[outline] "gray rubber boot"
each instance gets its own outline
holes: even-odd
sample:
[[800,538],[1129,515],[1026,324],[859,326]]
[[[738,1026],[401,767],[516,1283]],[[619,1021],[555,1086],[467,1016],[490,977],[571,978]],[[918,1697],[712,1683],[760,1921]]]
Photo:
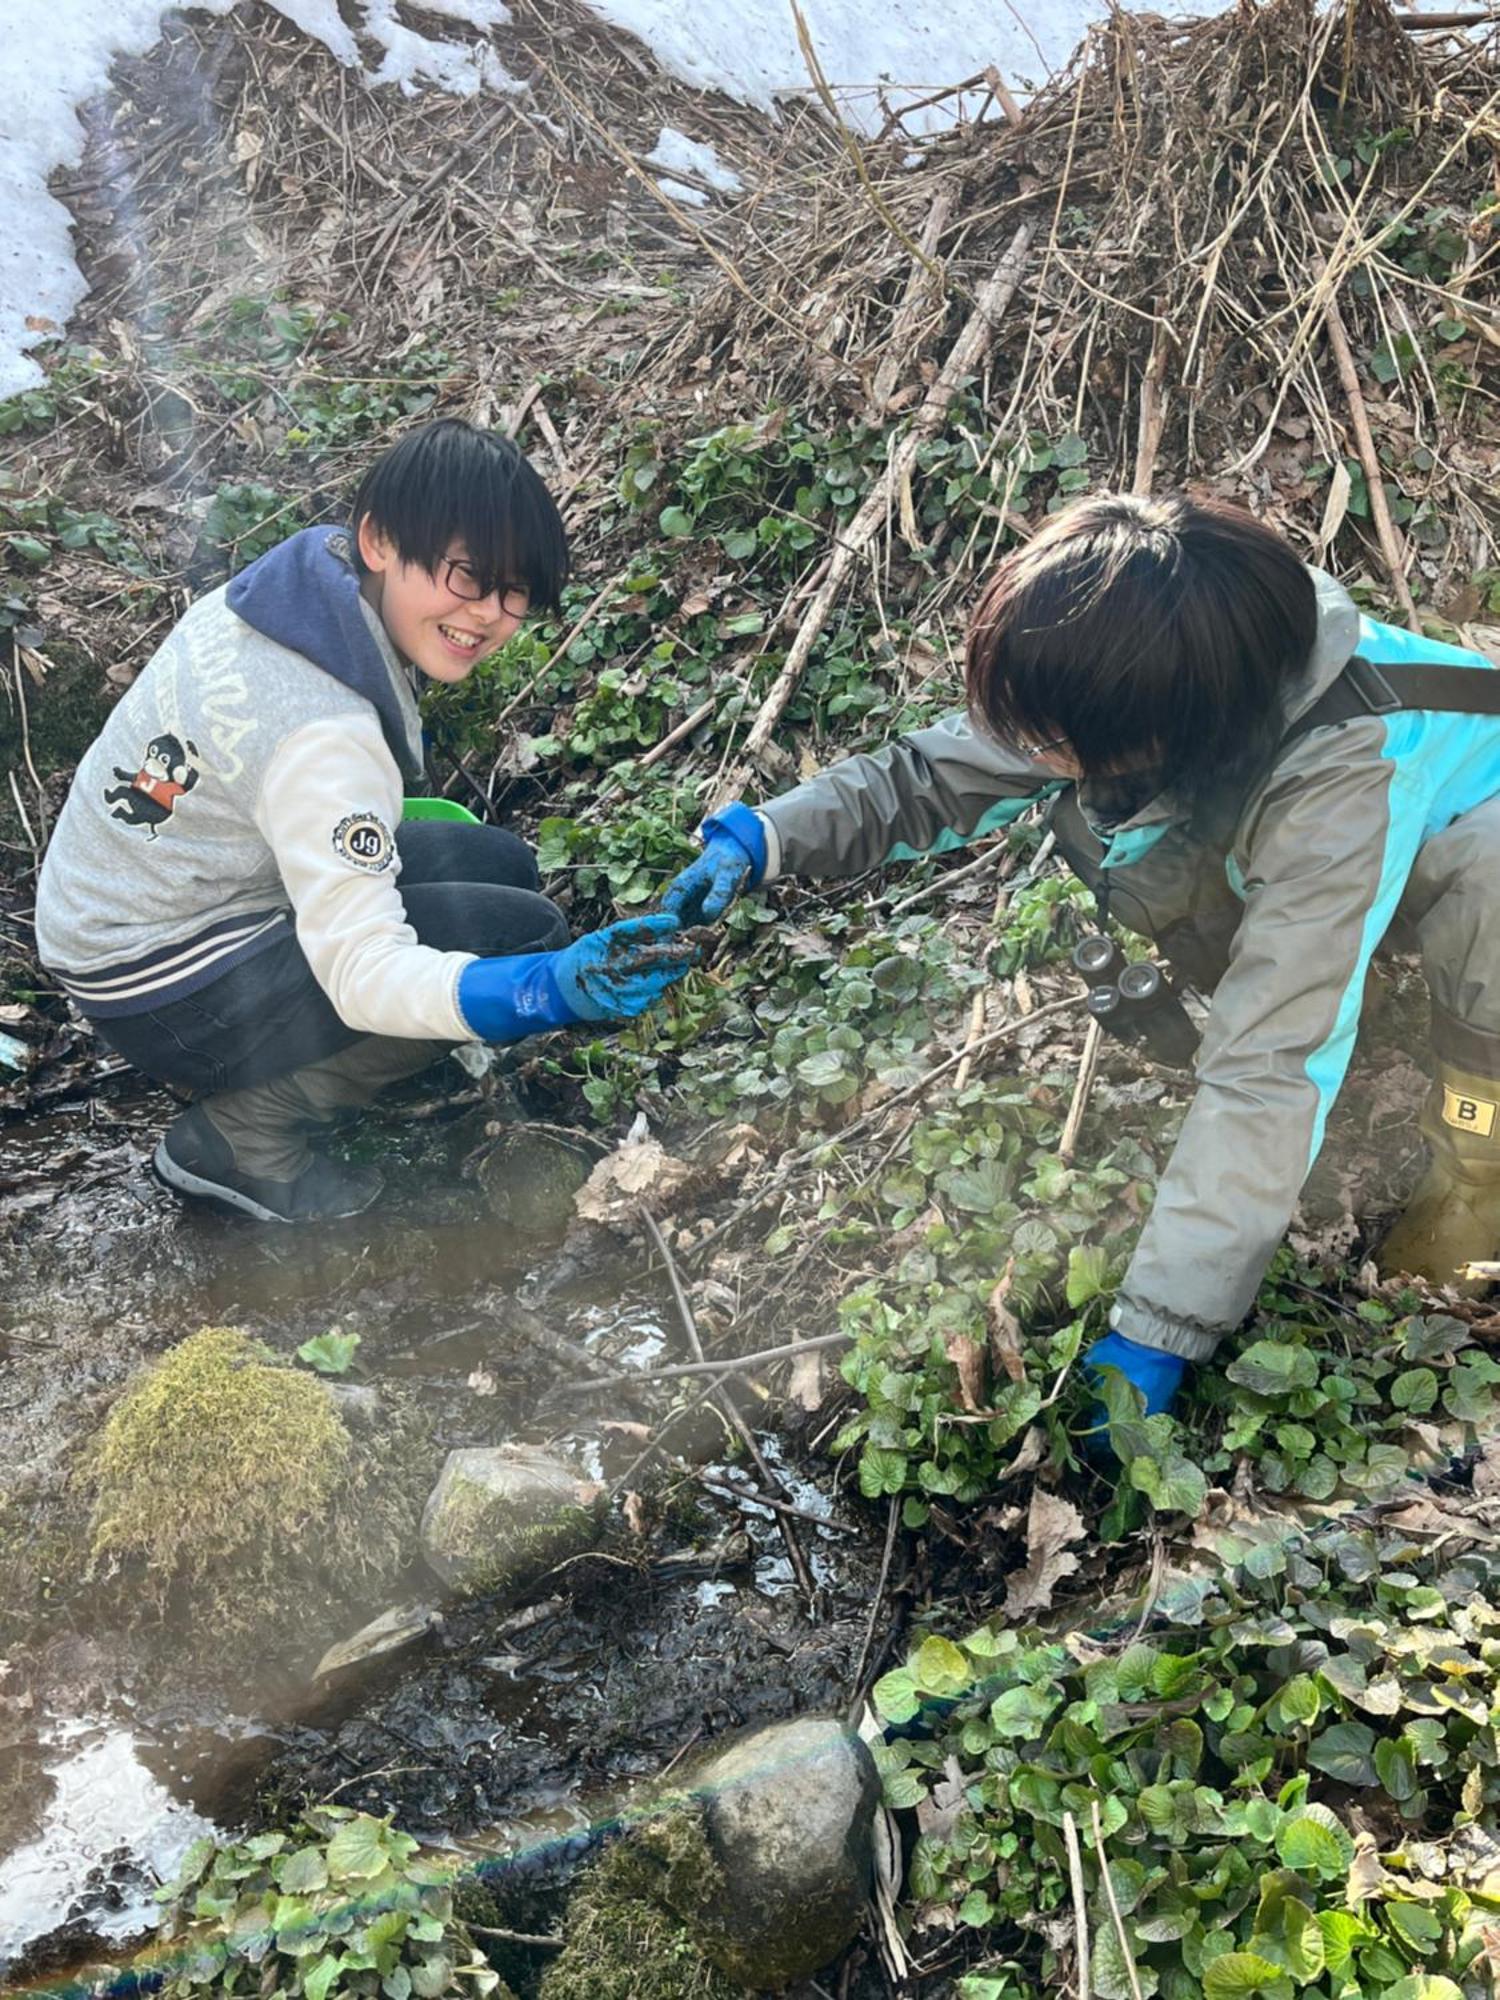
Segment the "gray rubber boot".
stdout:
[[194,1105],[171,1125],[158,1145],[152,1164],[157,1178],[175,1192],[263,1221],[312,1221],[356,1215],[370,1206],[382,1192],[383,1178],[374,1167],[338,1162],[310,1148],[307,1134],[327,1125],[338,1113],[369,1104],[383,1087],[424,1070],[449,1051],[449,1043],[389,1037],[366,1037],[323,1061],[248,1088],[214,1094]]

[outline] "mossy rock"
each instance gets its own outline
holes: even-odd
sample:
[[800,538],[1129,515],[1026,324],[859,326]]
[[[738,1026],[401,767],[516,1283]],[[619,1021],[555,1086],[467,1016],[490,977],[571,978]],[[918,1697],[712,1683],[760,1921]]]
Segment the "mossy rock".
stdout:
[[118,1571],[135,1614],[185,1615],[184,1638],[195,1651],[252,1628],[265,1636],[266,1646],[320,1647],[316,1623],[346,1620],[347,1609],[397,1572],[410,1558],[432,1456],[423,1425],[395,1413],[387,1424],[352,1439],[324,1382],[236,1328],[215,1327],[196,1332],[136,1376],[107,1418],[84,1477],[92,1495],[91,1548],[97,1570]]
[[565,1948],[544,1975],[538,2000],[740,2000],[746,1989],[725,1977],[702,1955],[687,1925],[668,1906],[724,1888],[706,1838],[701,1813],[690,1808],[651,1819],[615,1845],[583,1880],[568,1908]]
[[592,1547],[600,1535],[599,1489],[554,1455],[534,1446],[463,1447],[450,1453],[424,1511],[421,1526],[422,1549],[429,1565],[451,1590],[472,1594],[516,1593],[567,1558]]

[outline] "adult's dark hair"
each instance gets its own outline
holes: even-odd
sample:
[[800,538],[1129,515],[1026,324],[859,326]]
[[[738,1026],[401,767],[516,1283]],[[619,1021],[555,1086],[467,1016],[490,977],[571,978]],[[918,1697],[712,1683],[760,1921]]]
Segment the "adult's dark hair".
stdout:
[[558,610],[569,564],[566,536],[556,504],[540,477],[511,439],[460,420],[445,417],[406,435],[372,464],[359,485],[352,508],[356,563],[361,569],[356,531],[366,515],[389,536],[401,558],[436,574],[443,557],[456,540],[464,544],[469,564],[488,586],[526,584],[534,607]]
[[1287,542],[1245,511],[1224,503],[1114,495],[1086,499],[1053,518],[993,572],[972,614],[967,641],[967,696],[974,722],[1003,741],[1037,744],[1061,738],[1089,777],[1129,768],[1155,771],[1161,788],[1188,799],[1269,754],[1281,729],[1281,688],[1309,661],[1317,630],[1316,585]]

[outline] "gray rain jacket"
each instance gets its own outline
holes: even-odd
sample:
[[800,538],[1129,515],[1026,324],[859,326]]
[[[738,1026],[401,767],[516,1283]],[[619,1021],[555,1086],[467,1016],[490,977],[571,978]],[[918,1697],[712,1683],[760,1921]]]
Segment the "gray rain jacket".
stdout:
[[[1246,1315],[1315,1157],[1352,1051],[1368,962],[1392,921],[1424,841],[1500,790],[1500,717],[1418,711],[1365,716],[1295,736],[1251,789],[1210,804],[1191,835],[1164,797],[1111,825],[1084,788],[1061,786],[954,714],[877,752],[841,762],[758,810],[768,831],[768,874],[838,877],[959,847],[1005,825],[1040,797],[1061,793],[1059,808],[1084,830],[1120,921],[1158,936],[1173,923],[1223,937],[1224,957],[1197,1063],[1197,1090],[1111,1317],[1126,1337],[1197,1360]],[[1319,634],[1312,658],[1285,698],[1288,729],[1332,683],[1355,652],[1376,665],[1421,660],[1490,669],[1489,659],[1365,619],[1335,580],[1317,571]]]

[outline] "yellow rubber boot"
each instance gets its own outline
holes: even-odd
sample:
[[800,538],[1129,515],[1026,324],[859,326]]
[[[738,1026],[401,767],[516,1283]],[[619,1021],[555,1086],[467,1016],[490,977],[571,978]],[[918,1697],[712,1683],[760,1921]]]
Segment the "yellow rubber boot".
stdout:
[[1487,1283],[1460,1278],[1460,1269],[1471,1261],[1500,1259],[1500,1081],[1440,1061],[1421,1124],[1431,1149],[1431,1162],[1410,1201],[1379,1250],[1377,1261],[1382,1277],[1413,1276],[1475,1297]]

